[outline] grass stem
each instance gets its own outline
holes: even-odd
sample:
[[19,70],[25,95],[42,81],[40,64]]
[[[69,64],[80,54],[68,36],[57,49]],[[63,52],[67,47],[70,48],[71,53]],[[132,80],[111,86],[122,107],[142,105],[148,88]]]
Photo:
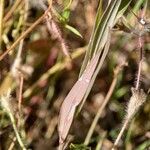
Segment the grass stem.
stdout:
[[37,21],[32,24],[26,31],[22,33],[20,37],[11,45],[9,49],[5,50],[5,52],[1,55],[0,56],[0,60],[1,62],[3,58],[11,51],[17,46],[19,42],[23,39],[31,32],[32,32],[33,29],[45,19],[45,17],[50,9],[50,6],[43,15],[38,19],[37,20]]
[[120,65],[116,67],[114,71],[114,77],[108,92],[105,98],[103,103],[99,108],[97,113],[91,125],[87,135],[85,139],[84,144],[87,145],[89,144],[91,138],[97,123],[105,107],[110,99],[111,96],[116,86],[117,80],[119,73],[120,72],[123,65],[120,66]]
[[130,119],[126,119],[117,137],[117,139],[116,139],[114,144],[112,150],[115,150],[115,148],[118,144],[124,132],[127,127],[128,123],[129,123]]
[[0,49],[2,52],[2,41],[3,27],[3,21],[4,7],[4,0],[0,0]]

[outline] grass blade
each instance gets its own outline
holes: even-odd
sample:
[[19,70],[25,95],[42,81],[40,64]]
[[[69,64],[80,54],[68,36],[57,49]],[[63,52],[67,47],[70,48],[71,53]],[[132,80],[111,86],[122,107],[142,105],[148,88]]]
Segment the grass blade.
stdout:
[[98,60],[100,55],[97,55],[91,59],[91,61],[87,67],[83,74],[78,80],[73,87],[65,99],[61,107],[59,119],[58,129],[59,133],[59,141],[60,145],[62,145],[68,134],[70,127],[72,123],[76,107],[78,106],[83,98],[88,87],[89,83],[97,65]]

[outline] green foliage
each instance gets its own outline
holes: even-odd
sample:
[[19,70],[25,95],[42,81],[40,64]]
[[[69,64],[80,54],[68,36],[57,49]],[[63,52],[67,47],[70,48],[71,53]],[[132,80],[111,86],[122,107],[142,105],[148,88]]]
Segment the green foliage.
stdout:
[[78,36],[82,38],[82,36],[80,32],[78,30],[71,26],[67,24],[64,26],[73,33]]
[[147,149],[148,150],[150,146],[150,140],[148,140],[142,143],[142,144],[138,146],[139,147],[135,149],[137,150],[146,150]]
[[[142,12],[141,8],[145,8],[147,4],[148,0],[109,0],[110,4],[107,6],[107,1],[103,0],[96,1],[64,0],[53,1],[52,8],[52,19],[60,24],[62,30],[61,34],[63,38],[67,37],[66,43],[74,52],[70,52],[73,64],[70,60],[64,58],[60,52],[59,41],[51,39],[51,35],[47,34],[47,30],[44,16],[39,26],[35,26],[31,30],[32,23],[37,22],[40,14],[44,12],[40,7],[33,7],[37,10],[32,13],[32,6],[25,5],[28,1],[15,0],[8,4],[8,1],[2,0],[0,4],[4,1],[4,13],[3,18],[0,18],[2,34],[0,32],[0,50],[2,54],[11,47],[11,53],[1,61],[1,76],[0,95],[3,95],[10,87],[12,90],[11,96],[12,100],[10,103],[13,113],[9,114],[0,105],[0,130],[1,140],[0,148],[4,149],[20,149],[18,141],[20,141],[20,145],[25,144],[28,148],[33,146],[35,149],[49,147],[52,149],[56,149],[58,141],[56,142],[58,136],[57,129],[56,130],[58,114],[62,100],[71,87],[78,75],[79,65],[83,65],[80,72],[81,76],[87,65],[94,56],[99,56],[99,61],[96,65],[96,69],[92,77],[80,108],[81,109],[103,64],[104,67],[93,89],[93,94],[91,94],[81,116],[84,119],[77,118],[73,127],[73,130],[83,129],[79,127],[84,125],[86,131],[88,131],[89,126],[97,112],[98,106],[101,102],[100,98],[107,94],[108,85],[113,77],[114,68],[120,61],[119,56],[123,54],[128,62],[132,61],[125,72],[119,73],[116,87],[112,95],[105,111],[101,117],[102,121],[96,123],[97,127],[93,135],[89,138],[90,147],[83,144],[85,137],[85,133],[73,132],[76,138],[80,136],[81,141],[77,144],[69,144],[67,148],[73,150],[90,150],[95,148],[92,145],[100,144],[102,149],[105,144],[111,145],[114,141],[118,134],[121,123],[125,115],[125,106],[128,102],[128,98],[131,93],[129,91],[135,77],[135,73],[138,57],[138,50],[131,52],[132,50],[136,50],[138,37],[131,31],[138,29],[138,20],[130,10],[139,16]],[[150,105],[146,103],[140,114],[136,120],[138,122],[133,122],[134,128],[128,127],[127,132],[125,132],[121,142],[120,148],[140,150],[147,150],[150,146],[150,140],[148,139],[149,127],[149,115]],[[146,9],[144,17],[146,24],[143,28],[145,29],[145,33],[142,37],[146,39],[142,49],[146,52],[143,66],[144,88],[146,91],[148,87],[149,64],[149,54],[150,50],[149,37],[150,25],[148,21],[150,10]],[[11,76],[12,65],[17,57],[17,51],[23,47],[23,52],[21,52],[21,63],[17,70],[22,73],[25,79],[22,92],[21,112],[18,108],[19,104],[19,91],[21,84],[19,80],[20,76],[16,78]],[[87,32],[86,36],[90,34],[89,26],[82,25],[82,21],[93,20],[89,14],[97,12],[95,23],[90,40],[82,39],[81,33]],[[111,43],[109,59],[104,63],[109,49],[110,39]],[[77,58],[87,52],[82,64],[82,59]],[[22,47],[19,43],[21,39],[25,39]],[[76,15],[70,15],[73,13],[78,14],[79,10],[82,14]],[[63,30],[70,32],[69,37]],[[10,10],[16,6],[12,14]],[[102,136],[103,132],[107,132],[106,136]],[[24,34],[24,36],[18,40],[16,39]],[[74,36],[81,37],[75,40]],[[29,28],[31,32],[25,33]],[[36,44],[35,49],[30,48]],[[116,57],[116,52],[120,52],[118,56]],[[43,0],[44,4],[49,1]],[[74,5],[72,2],[79,3]],[[34,62],[37,66],[33,66]],[[140,86],[143,87],[143,82]],[[77,49],[72,48],[77,47]]]
[[62,13],[58,15],[58,18],[60,22],[65,28],[79,37],[83,38],[82,37],[82,36],[80,32],[75,28],[73,26],[69,25],[69,21],[70,15],[71,12],[69,8],[65,9],[64,9]]
[[[99,73],[100,70],[104,61],[109,49],[111,29],[115,24],[116,23],[118,14],[120,13],[120,17],[124,12],[131,1],[132,0],[128,0],[128,3],[123,3],[123,1],[119,0],[113,0],[115,1],[111,1],[104,13],[101,16],[101,7],[100,5],[98,9],[98,10],[95,24],[91,38],[89,44],[80,72],[80,76],[81,76],[91,58],[95,55],[99,55],[101,56],[99,62],[91,80],[89,86],[85,95],[82,103],[79,109],[79,111],[80,111],[93,85],[98,73]],[[123,5],[120,10],[121,3]],[[101,5],[101,3],[99,4]]]
[[61,15],[62,19],[61,17],[62,20],[61,21],[65,23],[67,23],[69,20],[70,14],[70,10],[69,9],[65,9],[62,13]]
[[116,99],[120,98],[125,95],[126,92],[127,94],[129,87],[128,86],[124,86],[120,88],[115,92],[115,95],[114,95]]
[[68,9],[69,7],[70,9],[70,6],[73,0],[63,0],[64,10]]
[[108,34],[110,34],[110,31],[111,29],[114,25],[116,21],[115,22],[116,16],[120,15],[117,18],[121,17],[127,8],[127,7],[131,1],[131,0],[124,1],[118,0],[119,1],[114,0],[116,1],[111,1],[111,2],[107,8],[102,15],[101,7],[102,7],[100,2],[98,10],[95,24],[92,35],[90,40],[88,49],[85,56],[84,61],[82,66],[80,75],[81,75],[86,66],[88,62],[92,57],[94,55],[99,51],[100,53],[104,47],[108,39]]
[[70,150],[90,150],[92,149],[82,144],[70,144]]

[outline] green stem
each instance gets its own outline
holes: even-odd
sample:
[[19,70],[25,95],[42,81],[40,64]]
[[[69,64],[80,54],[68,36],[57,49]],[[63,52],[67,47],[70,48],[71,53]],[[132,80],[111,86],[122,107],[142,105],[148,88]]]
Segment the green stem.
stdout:
[[9,112],[9,116],[12,123],[13,128],[16,135],[17,140],[19,144],[22,149],[23,150],[27,150],[24,145],[22,140],[17,129],[16,125],[15,120],[11,112]]

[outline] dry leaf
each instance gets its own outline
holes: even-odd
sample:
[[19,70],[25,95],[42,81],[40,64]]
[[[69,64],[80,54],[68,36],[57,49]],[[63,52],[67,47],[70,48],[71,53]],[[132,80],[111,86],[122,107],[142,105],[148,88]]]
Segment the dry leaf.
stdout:
[[74,115],[76,108],[82,100],[85,94],[92,76],[94,72],[98,62],[100,54],[98,53],[97,55],[93,57],[88,65],[82,75],[72,88],[67,96],[64,101],[61,107],[59,118],[58,130],[59,132],[59,144],[63,144],[67,136],[71,125],[73,120]]

